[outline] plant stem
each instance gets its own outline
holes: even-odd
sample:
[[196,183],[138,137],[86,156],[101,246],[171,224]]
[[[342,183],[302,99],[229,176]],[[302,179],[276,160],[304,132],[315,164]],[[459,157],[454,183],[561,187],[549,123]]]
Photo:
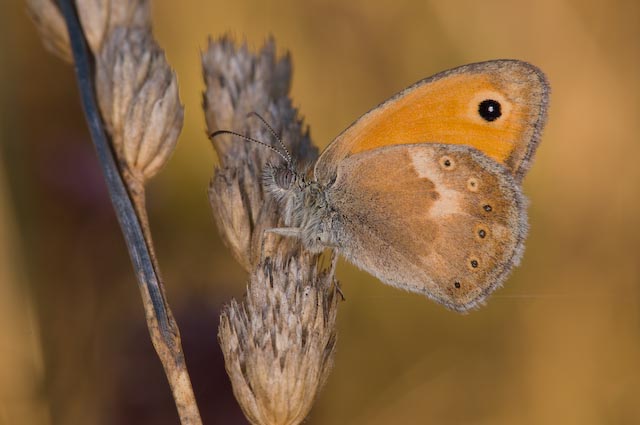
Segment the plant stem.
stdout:
[[58,0],[69,34],[82,105],[90,132],[107,185],[110,197],[120,224],[139,285],[145,309],[145,313],[152,342],[161,361],[170,384],[182,424],[197,425],[202,424],[184,359],[178,327],[166,302],[157,267],[153,260],[150,238],[146,238],[140,221],[115,159],[97,106],[91,61],[91,57],[87,49],[86,40],[72,0]]

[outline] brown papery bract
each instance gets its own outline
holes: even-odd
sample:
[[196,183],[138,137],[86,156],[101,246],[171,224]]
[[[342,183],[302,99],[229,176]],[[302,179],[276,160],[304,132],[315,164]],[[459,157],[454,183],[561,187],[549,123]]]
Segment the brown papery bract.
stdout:
[[[150,31],[151,27],[149,0],[133,0],[129,1],[115,0],[85,0],[76,2],[77,9],[89,47],[96,56],[101,51],[104,42],[114,28],[121,26],[131,28],[140,28]],[[50,0],[27,0],[28,11],[31,17],[39,31],[46,48],[67,62],[72,62],[72,58],[67,31],[63,18],[54,1]]]
[[55,55],[67,62],[72,62],[72,56],[69,42],[69,38],[64,20],[55,3],[51,0],[27,0],[28,12],[39,33],[45,48]]

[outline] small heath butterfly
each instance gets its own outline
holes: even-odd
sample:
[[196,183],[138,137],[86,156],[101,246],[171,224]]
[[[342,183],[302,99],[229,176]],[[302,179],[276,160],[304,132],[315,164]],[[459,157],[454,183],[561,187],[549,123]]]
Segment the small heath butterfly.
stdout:
[[285,165],[266,167],[265,187],[284,207],[286,228],[272,229],[275,233],[299,238],[305,247],[314,253],[331,247],[351,262],[389,285],[425,295],[451,309],[462,312],[478,305],[501,284],[522,256],[527,229],[526,200],[521,191],[521,181],[531,164],[546,117],[549,87],[544,74],[536,67],[518,60],[497,60],[461,66],[420,81],[363,115],[335,139],[318,158],[310,178],[295,170],[285,147]]

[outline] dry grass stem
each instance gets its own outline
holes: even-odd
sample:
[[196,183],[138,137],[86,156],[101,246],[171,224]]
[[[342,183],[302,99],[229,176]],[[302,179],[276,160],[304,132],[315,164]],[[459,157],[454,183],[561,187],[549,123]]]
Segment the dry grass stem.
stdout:
[[[334,276],[334,260],[328,269],[321,266],[322,256],[307,254],[297,241],[268,234],[265,230],[282,225],[282,213],[275,201],[264,192],[262,186],[262,171],[267,164],[282,160],[269,149],[223,135],[212,142],[221,162],[211,182],[209,194],[219,232],[234,256],[250,274],[246,298],[241,304],[233,300],[223,311],[219,330],[219,339],[235,395],[247,418],[255,425],[292,425],[301,423],[308,414],[317,395],[331,368],[336,339],[337,285]],[[263,116],[281,136],[297,163],[310,164],[318,154],[288,97],[291,74],[289,57],[276,58],[274,42],[270,41],[256,54],[250,53],[245,45],[238,48],[228,37],[210,43],[202,58],[206,90],[204,94],[205,114],[209,132],[221,129],[233,130],[271,144],[276,143],[267,128],[256,117],[246,117],[252,111]]]
[[[112,172],[119,175],[119,179],[107,178],[117,212],[126,237],[138,279],[151,339],[163,366],[172,390],[182,424],[202,424],[184,360],[178,327],[167,304],[159,269],[155,255],[145,205],[145,182],[154,176],[167,161],[174,148],[183,123],[183,108],[180,102],[176,78],[151,33],[149,5],[146,0],[113,0],[109,1],[89,0],[77,2],[77,13],[82,23],[82,31],[73,32],[75,19],[72,7],[68,0],[61,3],[63,14],[49,1],[29,0],[30,10],[47,46],[64,58],[70,58],[69,40],[75,37],[85,37],[95,59],[95,79],[93,83],[104,122],[119,166],[117,170],[111,169],[113,163],[99,155],[108,175]],[[118,187],[124,181],[128,195],[120,198]],[[84,101],[88,116],[97,115],[91,104]],[[97,147],[104,129],[92,134]],[[76,60],[87,52],[80,49],[73,52]],[[129,245],[129,238],[140,242]],[[126,205],[133,206],[130,216]],[[80,89],[92,91],[86,87]]]

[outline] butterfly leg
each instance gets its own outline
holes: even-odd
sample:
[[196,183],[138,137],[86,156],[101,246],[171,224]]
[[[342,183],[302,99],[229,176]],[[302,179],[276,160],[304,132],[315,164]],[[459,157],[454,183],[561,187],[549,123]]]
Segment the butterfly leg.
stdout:
[[273,234],[285,237],[289,237],[300,238],[301,236],[301,229],[293,227],[282,227],[280,228],[269,228],[264,230],[261,243],[261,255],[263,255],[265,250],[265,244],[267,239],[267,235]]
[[[334,243],[329,243],[325,241],[322,241],[320,237],[315,235],[309,235],[309,232],[299,227],[281,227],[279,228],[270,228],[264,230],[264,236],[268,233],[274,234],[285,237],[292,237],[300,240],[307,249],[313,253],[321,253],[325,248],[333,249],[337,249],[340,247]],[[265,239],[263,235],[263,240]]]
[[275,234],[280,236],[289,237],[294,237],[299,238],[301,235],[301,229],[292,227],[284,227],[280,228],[269,228],[263,230],[262,236],[260,244],[260,262],[264,261],[265,257],[265,249],[270,252],[273,248],[273,238],[267,237],[271,234]]
[[280,228],[273,228],[265,229],[264,233],[271,233],[276,234],[281,236],[292,237],[297,237],[299,238],[302,232],[300,228],[292,227],[282,227]]

